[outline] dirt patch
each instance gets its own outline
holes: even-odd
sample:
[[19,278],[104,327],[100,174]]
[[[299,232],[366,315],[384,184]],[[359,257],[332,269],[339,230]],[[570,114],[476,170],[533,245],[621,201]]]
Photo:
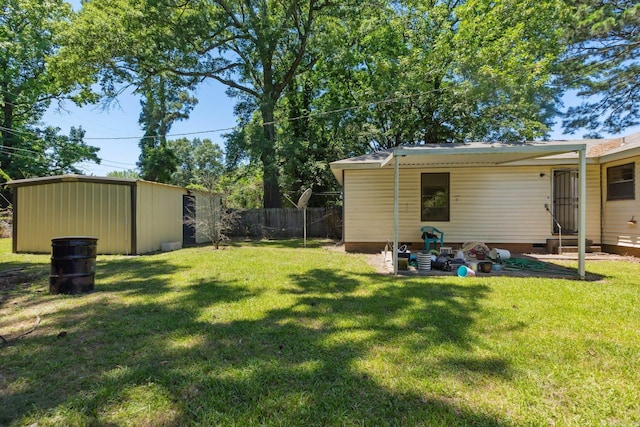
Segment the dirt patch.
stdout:
[[393,266],[389,259],[385,259],[383,252],[378,254],[366,254],[366,258],[369,265],[373,266],[379,274],[393,274]]

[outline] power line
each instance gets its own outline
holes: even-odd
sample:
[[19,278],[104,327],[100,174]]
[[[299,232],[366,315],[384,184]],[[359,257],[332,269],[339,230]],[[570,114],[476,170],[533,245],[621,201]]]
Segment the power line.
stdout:
[[[141,136],[109,137],[90,137],[82,138],[85,140],[120,140],[143,139],[151,139],[160,138],[164,135],[157,134],[159,135]],[[233,127],[223,128],[207,130],[184,133],[165,134],[164,138],[171,137],[185,136],[210,133],[215,133],[237,129],[237,125]]]
[[41,153],[33,150],[23,148],[7,146],[0,146],[0,150],[6,151],[10,150],[17,151],[22,151],[39,155],[43,153]]
[[345,107],[332,110],[311,113],[283,120],[276,120],[269,122],[264,122],[263,125],[268,125],[282,123],[280,122],[294,121],[308,118],[319,117],[341,112],[347,112],[345,111],[355,110],[366,107],[395,102],[405,99],[411,98],[415,96],[425,95],[438,91],[432,88],[432,90],[419,92],[414,94],[401,95],[377,101],[373,101],[365,102],[359,105],[349,107]]
[[[270,125],[310,118],[319,117],[337,113],[360,109],[365,107],[376,106],[382,104],[391,103],[410,98],[437,92],[436,88],[432,90],[403,95],[400,95],[376,101],[370,101],[362,103],[358,105],[305,114],[295,117],[267,122],[263,122],[262,125]],[[161,134],[144,136],[137,135],[135,136],[109,137],[86,137],[82,140],[128,140],[139,139],[137,140],[148,139],[188,136],[201,134],[216,133],[238,129],[238,125],[233,127],[221,128],[190,132],[159,135]],[[0,129],[7,129],[0,126]]]
[[120,162],[103,159],[100,159],[100,163],[97,162],[92,160],[84,160],[78,163],[82,164],[85,163],[89,164],[102,166],[109,167],[136,167],[137,165],[135,164]]
[[7,150],[7,149],[11,147],[4,147],[0,146],[0,152],[4,152],[10,156],[26,158],[32,158],[33,160],[33,154],[37,155],[39,157],[44,157],[43,153],[39,153],[34,151],[28,150],[23,150],[28,152],[28,154],[19,153]]
[[5,127],[0,125],[0,130],[3,131],[10,133],[17,136],[24,135],[31,136],[35,133],[28,131],[23,131],[15,129]]
[[[25,157],[30,157],[24,154],[17,153],[14,151],[19,151],[37,155],[43,157],[44,153],[29,149],[17,147],[8,146],[4,146],[0,145],[0,152],[4,151],[4,152],[12,155],[27,158]],[[125,166],[130,166],[134,167],[138,165],[106,159],[100,158],[101,164],[104,162],[104,166],[119,167],[120,165]],[[100,164],[94,161],[87,160],[86,162]],[[112,165],[108,165],[107,163],[112,163]],[[33,136],[32,134],[27,136]]]
[[[365,102],[359,105],[306,114],[282,120],[276,120],[268,122],[263,122],[262,126],[294,121],[309,118],[320,117],[332,114],[354,110],[366,107],[395,102],[405,99],[408,99],[416,96],[425,95],[436,92],[436,88],[431,90],[419,92],[405,95],[401,95],[376,101]],[[234,130],[240,128],[237,126],[232,127],[222,128],[184,133],[166,134],[164,138],[173,137],[186,136],[210,133],[215,133]],[[154,135],[150,136],[100,137],[93,137],[83,138],[86,140],[123,140],[138,139],[159,138],[164,136],[162,135]]]

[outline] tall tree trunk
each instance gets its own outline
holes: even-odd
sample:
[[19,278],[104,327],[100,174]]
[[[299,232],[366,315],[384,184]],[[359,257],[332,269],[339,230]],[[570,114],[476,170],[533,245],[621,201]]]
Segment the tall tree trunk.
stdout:
[[260,157],[263,167],[263,189],[264,193],[263,200],[263,208],[281,208],[282,204],[280,191],[278,183],[278,170],[277,166],[275,145],[276,139],[274,119],[275,101],[270,99],[262,104],[261,112],[263,121],[263,129],[264,139]]
[[168,133],[169,127],[167,122],[168,118],[167,108],[166,87],[166,83],[164,77],[160,76],[159,79],[159,83],[158,106],[160,110],[159,121],[159,132],[158,132],[160,136],[158,146],[166,146],[166,134]]

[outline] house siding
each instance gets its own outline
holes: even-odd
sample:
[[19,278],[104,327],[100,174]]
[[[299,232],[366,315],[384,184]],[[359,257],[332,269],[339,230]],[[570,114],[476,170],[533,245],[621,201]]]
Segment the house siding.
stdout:
[[137,253],[145,253],[161,250],[162,243],[183,242],[183,228],[182,211],[183,207],[182,196],[188,192],[183,188],[142,181],[138,181],[136,206],[137,236]]
[[18,192],[17,198],[16,223],[21,225],[15,236],[15,252],[51,253],[51,239],[55,237],[74,236],[90,236],[98,238],[97,252],[102,254],[119,253],[131,252],[130,186],[107,183],[85,182],[59,182],[19,187],[13,190]]
[[[459,244],[470,241],[479,241],[526,249],[535,244],[544,245],[547,238],[553,238],[551,217],[545,209],[545,204],[551,205],[551,179],[553,170],[562,168],[558,166],[520,166],[516,167],[486,167],[417,169],[401,168],[399,198],[399,241],[420,244],[420,226],[433,225],[445,232],[445,244]],[[394,172],[392,168],[378,169],[344,170],[345,221],[344,238],[347,249],[359,250],[376,245],[381,249],[385,241],[393,239]],[[450,172],[450,222],[420,222],[420,191],[421,173]],[[599,166],[590,164],[587,168],[587,239],[600,242],[600,201]]]
[[[634,224],[627,223],[632,217],[640,223],[640,156],[619,160],[602,164],[601,174],[603,201],[602,242],[607,251],[622,253],[627,253],[640,256],[640,226],[638,223]],[[635,162],[635,199],[623,200],[615,200],[607,201],[607,168]]]

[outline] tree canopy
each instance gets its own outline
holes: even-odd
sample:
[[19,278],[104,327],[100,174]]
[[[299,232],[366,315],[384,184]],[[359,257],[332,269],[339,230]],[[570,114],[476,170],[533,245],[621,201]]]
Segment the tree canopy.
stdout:
[[69,34],[60,63],[63,69],[81,67],[94,74],[107,93],[117,93],[119,84],[132,85],[139,89],[147,75],[170,73],[181,78],[186,86],[205,78],[212,78],[247,97],[261,114],[263,130],[262,137],[253,143],[262,163],[265,207],[277,207],[281,204],[276,163],[274,117],[276,105],[287,85],[300,70],[311,66],[312,61],[307,54],[307,46],[316,29],[318,17],[332,8],[333,3],[326,0],[309,0],[290,3],[267,0],[260,0],[244,2],[208,1],[177,2],[173,1],[93,0],[84,5]]
[[143,98],[141,102],[142,109],[139,121],[145,132],[139,144],[141,150],[138,165],[142,179],[167,183],[172,183],[172,176],[177,168],[180,160],[176,157],[176,153],[168,146],[166,136],[175,121],[188,118],[189,114],[197,100],[189,95],[175,78],[168,78],[162,75],[151,75],[144,80],[138,92],[142,93]]
[[[226,0],[90,0],[75,15],[62,0],[39,2],[32,0],[8,0],[3,8],[1,33],[8,48],[0,53],[4,151],[15,146],[17,131],[7,132],[21,121],[22,107],[32,115],[24,123],[36,129],[34,120],[52,98],[72,95],[80,102],[103,96],[114,98],[129,89],[142,97],[140,122],[145,134],[140,143],[140,173],[143,178],[176,183],[195,183],[199,169],[208,174],[249,176],[253,195],[257,178],[262,180],[263,207],[281,207],[282,192],[314,187],[314,191],[331,192],[336,185],[327,165],[332,160],[399,145],[498,140],[516,142],[546,137],[559,114],[560,96],[568,89],[588,98],[582,105],[569,108],[564,123],[566,129],[617,132],[638,123],[639,39],[640,6],[629,0],[543,0],[533,3],[520,0],[368,0],[356,1],[304,0],[300,1],[252,0],[237,3]],[[239,128],[228,135],[225,150],[226,171],[222,172],[222,152],[207,140],[166,141],[173,122],[187,118],[197,100],[192,96],[202,81],[209,79],[222,83],[235,100]],[[20,31],[22,23],[15,11],[22,9],[30,21],[30,28]],[[89,97],[89,87],[100,90]],[[212,156],[208,164],[201,159]]]
[[49,58],[57,52],[63,27],[69,24],[72,13],[70,5],[61,0],[40,1],[36,0],[5,0],[1,6],[0,14],[0,169],[5,180],[7,176],[13,179],[79,171],[73,164],[85,160],[99,161],[96,148],[88,146],[82,141],[84,134],[81,128],[72,128],[69,137],[58,135],[60,129],[49,126],[42,127],[39,122],[45,110],[52,101],[71,98],[78,102],[92,100],[85,88],[83,78],[56,73],[51,70]]
[[624,129],[640,124],[640,4],[634,0],[585,0],[578,2],[567,2],[567,7],[570,11],[571,20],[566,42],[568,49],[562,63],[560,83],[566,89],[574,89],[583,102],[568,109],[563,124],[565,128],[572,133],[581,129],[587,129],[591,136],[599,136],[601,132],[618,133]]
[[324,96],[339,97],[342,102],[360,107],[344,115],[359,129],[359,139],[373,149],[386,148],[403,144],[454,142],[473,140],[494,140],[519,141],[543,137],[548,133],[553,120],[555,98],[560,91],[550,85],[554,61],[560,53],[558,19],[562,11],[562,4],[556,1],[528,2],[496,1],[490,3],[484,0],[423,2],[407,0],[399,6],[397,2],[384,2],[358,16],[342,37],[351,41],[339,50],[334,49],[323,65],[332,77],[331,88]]
[[194,184],[204,186],[210,191],[221,190],[212,186],[212,181],[219,180],[224,173],[223,152],[219,145],[215,144],[209,139],[202,140],[197,138],[190,140],[185,138],[168,141],[168,147],[175,155],[177,162],[177,166],[171,177],[171,183],[177,185],[186,187]]

